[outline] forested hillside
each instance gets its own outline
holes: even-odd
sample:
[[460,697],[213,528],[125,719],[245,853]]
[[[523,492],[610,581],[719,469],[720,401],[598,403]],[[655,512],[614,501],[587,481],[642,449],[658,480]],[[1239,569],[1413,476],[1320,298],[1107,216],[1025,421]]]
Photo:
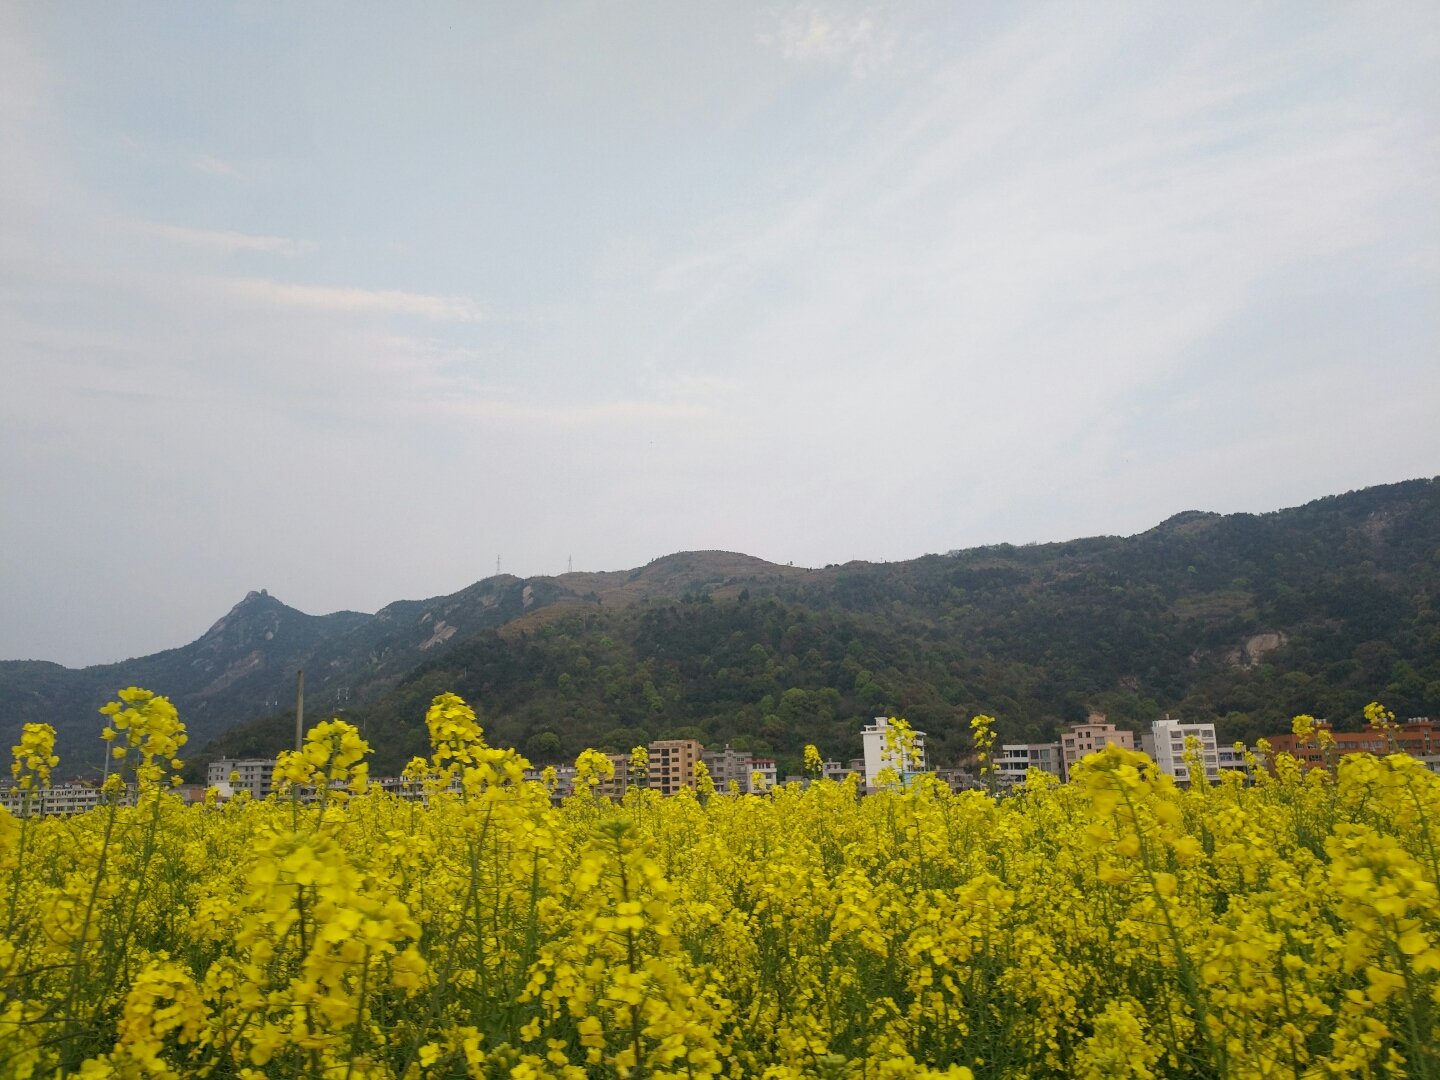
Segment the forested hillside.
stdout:
[[[414,669],[378,700],[348,711],[376,747],[378,769],[396,768],[424,747],[423,713],[433,694],[453,689],[477,707],[494,742],[518,745],[536,760],[563,760],[587,745],[624,749],[654,737],[682,734],[793,758],[807,741],[840,758],[859,752],[859,723],[869,715],[898,712],[929,733],[936,761],[955,760],[968,750],[968,718],[977,710],[994,713],[1004,740],[1052,738],[1059,724],[1098,708],[1123,725],[1138,726],[1165,712],[1190,720],[1215,720],[1227,739],[1282,731],[1297,711],[1330,717],[1341,729],[1358,725],[1362,705],[1378,696],[1401,716],[1440,713],[1440,622],[1434,604],[1440,577],[1440,482],[1419,480],[1323,499],[1303,507],[1262,515],[1180,514],[1142,535],[1020,547],[1001,545],[889,564],[851,564],[745,582],[721,574],[676,596],[654,591],[627,601],[550,606],[474,636]],[[236,729],[208,753],[274,752],[291,737],[293,718],[278,716]],[[676,582],[694,582],[705,552],[671,557],[688,569]],[[669,561],[662,558],[644,571],[661,576]]]

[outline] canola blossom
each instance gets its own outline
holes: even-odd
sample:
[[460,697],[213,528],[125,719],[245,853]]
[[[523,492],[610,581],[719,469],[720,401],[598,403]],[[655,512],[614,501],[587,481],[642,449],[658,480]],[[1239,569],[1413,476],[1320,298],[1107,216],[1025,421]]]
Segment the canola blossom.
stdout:
[[[1015,793],[953,792],[926,775],[861,799],[854,780],[781,786],[763,795],[718,794],[706,780],[674,797],[634,786],[619,803],[594,795],[609,760],[582,754],[578,793],[557,806],[515,751],[490,747],[466,703],[443,694],[427,715],[434,753],[406,767],[406,799],[368,784],[364,740],[344,721],[325,721],[278,768],[285,794],[186,806],[166,788],[185,734],[167,701],[131,688],[106,713],[125,778],[101,808],[69,819],[0,815],[0,1076],[160,1078],[658,1078],[1359,1077],[1440,1076],[1440,779],[1407,756],[1346,755],[1333,770],[1301,771],[1292,758],[1184,791],[1142,755],[1112,746],[1086,759],[1069,785],[1037,773]],[[25,729],[15,776],[42,777],[56,765],[44,731]]]

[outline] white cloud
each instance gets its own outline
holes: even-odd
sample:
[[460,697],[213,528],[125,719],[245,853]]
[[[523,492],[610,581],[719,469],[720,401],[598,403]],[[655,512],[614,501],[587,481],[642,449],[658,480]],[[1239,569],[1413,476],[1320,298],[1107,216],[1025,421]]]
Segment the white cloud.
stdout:
[[219,158],[206,154],[202,154],[192,158],[191,165],[195,170],[209,175],[230,178],[237,178],[241,176],[240,170],[232,164]]
[[444,414],[456,419],[500,421],[563,427],[589,425],[624,425],[658,422],[682,422],[700,420],[710,413],[704,406],[687,402],[627,400],[564,404],[496,399],[457,398],[449,401],[426,401],[419,408],[426,414]]
[[777,27],[758,35],[760,44],[776,49],[786,59],[802,62],[813,61],[848,67],[852,74],[863,77],[887,65],[895,57],[896,35],[884,26],[880,16],[873,9],[851,16],[828,4],[798,4],[780,16]]
[[127,224],[129,229],[166,241],[223,254],[239,252],[253,252],[294,257],[310,253],[317,247],[311,242],[276,236],[248,234],[236,231],[200,229],[152,221],[139,221]]
[[480,322],[483,316],[478,303],[467,297],[424,294],[406,291],[300,284],[255,277],[245,278],[212,277],[207,280],[210,287],[220,294],[232,296],[242,301],[275,307],[370,314],[410,315],[437,321],[456,322]]

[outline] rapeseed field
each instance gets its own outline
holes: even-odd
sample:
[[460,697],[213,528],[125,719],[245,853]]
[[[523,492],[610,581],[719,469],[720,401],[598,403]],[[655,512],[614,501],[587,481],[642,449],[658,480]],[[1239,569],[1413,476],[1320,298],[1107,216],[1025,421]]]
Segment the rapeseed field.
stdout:
[[[1440,1009],[1440,779],[1407,756],[1352,756],[1305,774],[1293,758],[1252,756],[1250,773],[1182,791],[1142,755],[1112,747],[1087,759],[1070,785],[1036,774],[1017,793],[953,792],[927,777],[860,799],[854,781],[785,786],[763,796],[717,793],[706,781],[676,797],[633,787],[619,804],[592,794],[609,761],[582,754],[578,792],[557,806],[514,751],[488,747],[469,707],[447,694],[427,714],[434,754],[406,770],[414,799],[369,789],[363,739],[343,721],[322,722],[277,768],[280,795],[187,806],[167,791],[185,731],[167,700],[132,687],[104,711],[115,767],[101,808],[69,819],[0,814],[0,1076],[166,1078],[709,1077],[1342,1077],[1440,1075],[1435,1029]],[[56,766],[49,728],[31,724],[14,754],[17,785],[36,791]]]

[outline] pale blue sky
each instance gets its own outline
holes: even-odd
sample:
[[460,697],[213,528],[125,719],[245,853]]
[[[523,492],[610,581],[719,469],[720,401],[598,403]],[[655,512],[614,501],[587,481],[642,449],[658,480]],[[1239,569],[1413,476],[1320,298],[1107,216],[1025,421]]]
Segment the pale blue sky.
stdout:
[[1434,4],[514,4],[0,3],[0,657],[96,663],[186,643],[253,587],[314,613],[450,592],[503,567],[521,575],[627,568],[680,549],[724,548],[803,565],[910,557],[974,544],[1137,532],[1182,509],[1267,511],[1357,487],[1440,472],[1440,7]]

